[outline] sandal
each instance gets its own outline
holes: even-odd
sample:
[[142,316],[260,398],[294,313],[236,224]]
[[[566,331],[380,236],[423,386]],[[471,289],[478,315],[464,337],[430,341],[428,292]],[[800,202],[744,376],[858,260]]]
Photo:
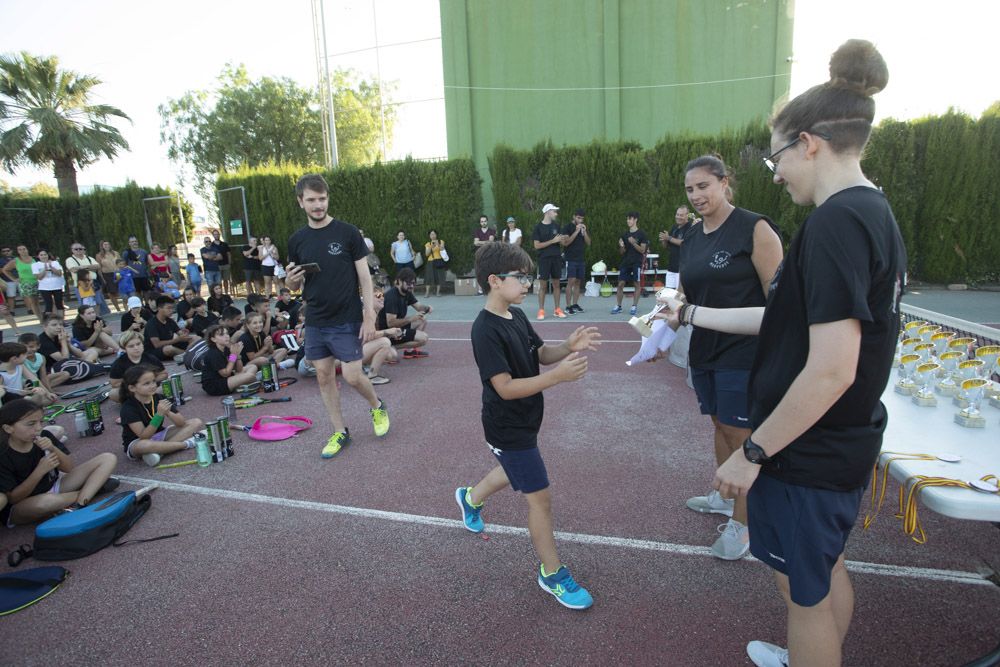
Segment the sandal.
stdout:
[[373,376],[367,376],[372,385],[381,385],[389,383],[390,379],[380,375]]

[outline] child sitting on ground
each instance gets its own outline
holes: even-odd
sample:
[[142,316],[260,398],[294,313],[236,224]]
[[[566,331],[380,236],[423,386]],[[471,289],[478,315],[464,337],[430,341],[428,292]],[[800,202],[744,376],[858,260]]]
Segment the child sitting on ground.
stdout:
[[[159,386],[156,377],[156,368],[139,363],[126,371],[119,390],[122,400],[120,415],[122,431],[122,444],[126,455],[131,461],[140,459],[152,468],[158,465],[162,456],[195,447],[194,435],[203,428],[203,422],[197,418],[187,419],[173,410],[172,403],[156,392]],[[164,420],[169,420],[170,426],[164,426]]]
[[5,394],[0,398],[0,402],[4,403],[23,398],[40,407],[50,405],[56,401],[56,395],[47,388],[41,385],[36,375],[26,367],[27,347],[18,342],[0,343],[0,383],[3,387]]
[[179,299],[181,295],[180,289],[176,282],[172,280],[168,274],[163,274],[161,273],[157,280],[157,289],[163,294],[170,296],[175,299]]
[[39,351],[40,343],[37,333],[26,333],[19,336],[18,342],[26,346],[27,352],[25,367],[37,376],[42,386],[51,391],[56,387],[70,380],[70,374],[65,371],[49,373],[46,367],[45,358]]
[[259,366],[272,360],[276,362],[281,368],[290,368],[294,362],[288,364],[284,363],[288,355],[288,350],[284,348],[275,349],[274,342],[264,330],[265,321],[260,312],[252,312],[247,317],[245,321],[246,332],[239,339],[242,345],[242,360],[244,364],[254,363]]
[[195,297],[191,302],[191,307],[193,312],[193,316],[189,316],[190,325],[190,329],[193,334],[200,337],[204,337],[204,333],[210,326],[219,322],[219,318],[213,314],[208,312],[207,303],[202,297]]
[[9,506],[0,510],[0,525],[13,526],[33,523],[47,518],[60,511],[86,506],[106,485],[117,464],[115,454],[102,453],[77,466],[59,443],[59,436],[49,427],[43,431],[43,412],[37,405],[23,399],[13,401],[0,408],[0,492],[6,496]]
[[[508,486],[523,494],[528,506],[528,528],[534,548],[541,562],[537,577],[538,585],[564,606],[573,609],[587,609],[594,602],[587,590],[578,585],[558,555],[554,538],[549,482],[537,441],[544,410],[542,391],[560,383],[578,380],[587,372],[587,358],[578,354],[586,350],[596,350],[601,341],[596,327],[577,327],[565,341],[558,345],[545,344],[533,329],[523,311],[513,305],[522,303],[533,280],[532,260],[519,245],[492,243],[480,247],[475,256],[476,281],[487,295],[486,305],[473,324],[471,337],[482,386],[482,422],[487,444],[499,463],[475,487],[457,487],[454,496],[462,512],[464,525],[471,532],[480,533],[485,529],[480,513],[487,498]],[[539,375],[540,364],[559,364]]]
[[143,333],[145,325],[147,320],[142,313],[142,300],[137,296],[130,296],[126,303],[128,309],[122,316],[120,324],[122,333],[129,331]]
[[161,383],[167,379],[168,375],[161,361],[146,351],[143,337],[140,333],[133,331],[126,331],[121,337],[119,342],[124,352],[111,365],[109,372],[109,381],[112,388],[109,397],[114,401],[119,403],[123,401],[120,390],[125,374],[129,369],[140,364],[146,364],[155,370],[157,383]]
[[89,272],[81,272],[78,278],[77,287],[80,301],[79,306],[81,309],[85,306],[97,306],[95,286]]
[[256,382],[257,367],[254,363],[243,364],[241,357],[243,350],[243,343],[238,341],[231,346],[229,330],[224,324],[217,324],[209,327],[204,334],[209,344],[209,350],[205,355],[204,368],[202,372],[202,386],[207,395],[220,396],[229,394],[241,385]]

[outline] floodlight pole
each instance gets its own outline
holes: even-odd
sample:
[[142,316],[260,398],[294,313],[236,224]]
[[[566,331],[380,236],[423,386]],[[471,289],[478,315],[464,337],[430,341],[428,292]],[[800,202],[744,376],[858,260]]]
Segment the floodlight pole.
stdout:
[[325,21],[324,0],[313,0],[314,35],[317,31],[317,26],[321,37],[321,46],[317,38],[317,51],[321,53],[323,80],[320,84],[320,93],[326,115],[324,128],[324,132],[329,135],[329,145],[328,166],[332,169],[338,167],[339,161],[335,121],[334,96],[329,70],[329,57],[328,53]]

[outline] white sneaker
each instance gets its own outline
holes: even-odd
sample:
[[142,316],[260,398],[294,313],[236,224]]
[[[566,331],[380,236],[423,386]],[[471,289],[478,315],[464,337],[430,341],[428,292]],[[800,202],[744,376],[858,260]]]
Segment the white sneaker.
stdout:
[[279,363],[279,368],[283,369],[287,369],[295,367],[295,359],[285,359]]
[[761,641],[752,641],[748,643],[746,651],[748,656],[757,667],[787,667],[788,663],[788,650],[773,644]]
[[744,557],[749,551],[749,536],[747,526],[731,518],[727,523],[718,526],[718,532],[722,534],[711,547],[712,555],[725,560],[738,560]]
[[148,466],[153,467],[157,466],[160,462],[161,458],[161,455],[157,453],[149,453],[142,456],[142,459]]
[[686,504],[688,508],[701,513],[715,513],[731,517],[733,513],[734,499],[723,499],[717,490],[713,490],[706,496],[701,496],[693,497],[687,500]]

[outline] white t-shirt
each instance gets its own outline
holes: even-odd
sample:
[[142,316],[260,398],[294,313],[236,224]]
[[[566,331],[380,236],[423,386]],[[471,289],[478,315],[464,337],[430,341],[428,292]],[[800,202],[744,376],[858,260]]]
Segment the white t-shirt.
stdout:
[[507,234],[507,242],[511,244],[516,244],[522,237],[522,232],[518,227],[513,230],[509,230]]
[[[46,271],[38,281],[38,290],[49,291],[62,290],[65,286],[65,281],[63,276],[54,274],[50,271]],[[36,275],[46,268],[46,264],[42,262],[34,262],[31,267],[32,273]],[[55,269],[61,269],[58,263],[50,260],[48,263],[49,267]]]
[[277,247],[272,245],[272,246],[266,248],[262,246],[259,251],[261,258],[261,266],[276,266],[276,261],[271,253],[277,254]]
[[8,372],[0,368],[0,379],[7,390],[18,392],[24,389],[24,377],[23,372],[24,368],[22,364],[18,364],[13,372]]

